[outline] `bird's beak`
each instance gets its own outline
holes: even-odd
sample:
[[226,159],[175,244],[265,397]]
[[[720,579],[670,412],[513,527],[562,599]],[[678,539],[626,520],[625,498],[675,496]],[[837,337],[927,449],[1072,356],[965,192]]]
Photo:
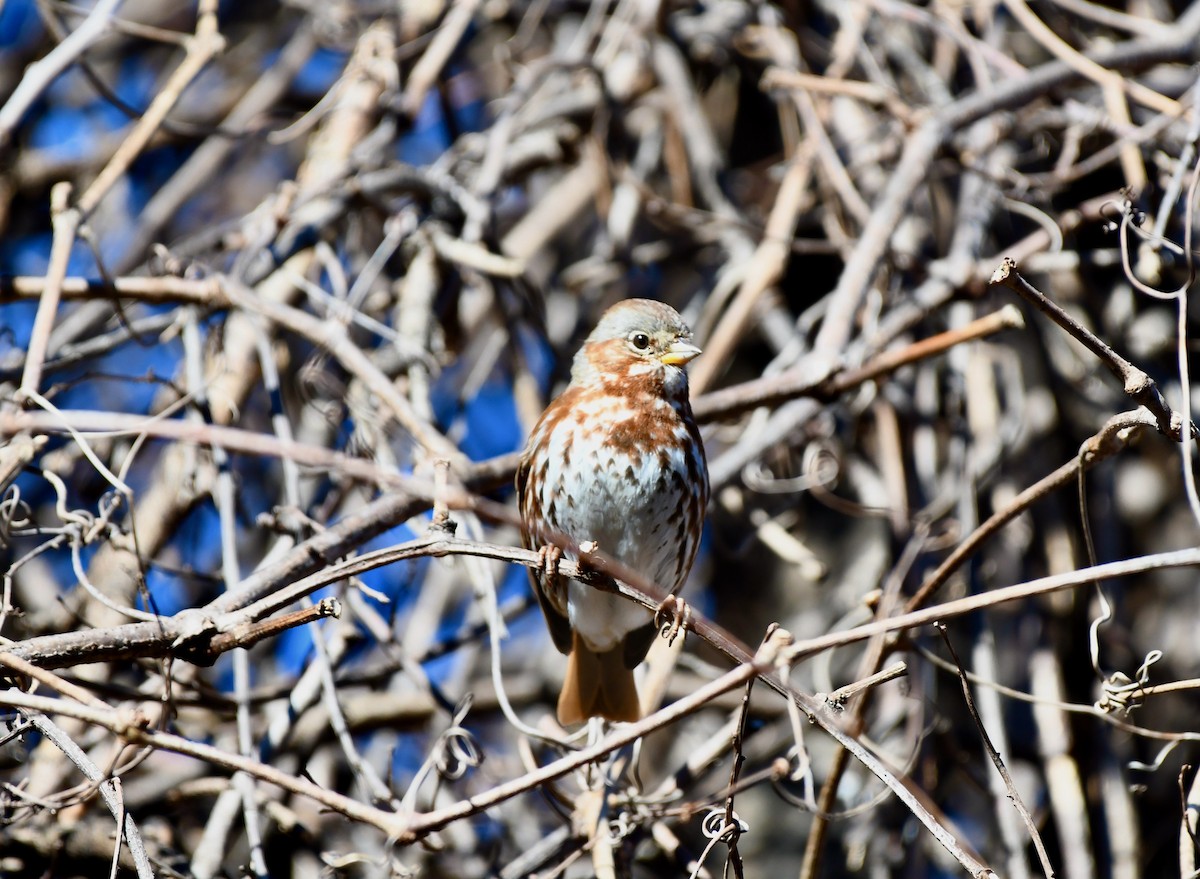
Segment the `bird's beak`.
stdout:
[[677,340],[659,357],[662,363],[672,366],[683,366],[689,362],[701,353],[701,349],[685,340]]

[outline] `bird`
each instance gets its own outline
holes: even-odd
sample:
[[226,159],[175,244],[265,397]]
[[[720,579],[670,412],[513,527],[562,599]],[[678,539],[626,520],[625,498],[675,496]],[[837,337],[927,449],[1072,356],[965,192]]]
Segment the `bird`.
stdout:
[[674,596],[686,582],[699,546],[710,489],[704,445],[691,410],[685,365],[701,353],[679,312],[664,303],[646,299],[625,299],[609,307],[574,356],[569,385],[547,407],[532,430],[515,476],[524,547],[548,552],[555,562],[531,571],[533,586],[556,649],[568,658],[556,714],[564,727],[598,717],[623,723],[642,717],[632,670],[646,657],[656,629],[646,610],[613,591],[556,575],[556,558],[580,556],[553,543],[566,537],[577,546],[596,548],[658,584]]

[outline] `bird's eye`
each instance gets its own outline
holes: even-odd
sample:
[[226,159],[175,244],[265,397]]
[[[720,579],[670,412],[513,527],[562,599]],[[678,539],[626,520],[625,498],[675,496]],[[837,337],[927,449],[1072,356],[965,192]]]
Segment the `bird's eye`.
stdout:
[[634,332],[629,338],[630,342],[637,350],[644,351],[650,346],[650,338],[646,333],[640,332]]

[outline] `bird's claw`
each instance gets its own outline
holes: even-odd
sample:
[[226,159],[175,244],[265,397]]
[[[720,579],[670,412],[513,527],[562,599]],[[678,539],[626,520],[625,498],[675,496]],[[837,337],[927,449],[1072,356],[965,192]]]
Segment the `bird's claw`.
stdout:
[[690,625],[691,611],[690,607],[685,600],[674,595],[668,595],[660,604],[655,613],[654,622],[662,637],[666,639],[669,644],[673,644],[676,637]]
[[563,554],[561,548],[552,544],[547,544],[540,547],[537,552],[538,560],[538,568],[544,577],[555,578],[559,576],[559,567]]
[[563,596],[563,579],[559,568],[563,555],[561,548],[551,544],[540,546],[537,552],[537,566],[536,570],[540,576],[541,583],[545,594],[554,597],[552,601]]

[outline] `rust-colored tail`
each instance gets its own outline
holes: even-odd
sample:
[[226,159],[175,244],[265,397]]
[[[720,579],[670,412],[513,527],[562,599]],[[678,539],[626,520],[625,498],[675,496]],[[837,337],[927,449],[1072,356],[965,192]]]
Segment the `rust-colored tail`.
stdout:
[[572,632],[572,649],[569,655],[565,678],[557,705],[558,722],[564,726],[583,722],[591,717],[600,716],[612,721],[632,722],[640,719],[640,706],[632,670],[625,666],[622,646],[603,653],[593,652],[574,631]]

